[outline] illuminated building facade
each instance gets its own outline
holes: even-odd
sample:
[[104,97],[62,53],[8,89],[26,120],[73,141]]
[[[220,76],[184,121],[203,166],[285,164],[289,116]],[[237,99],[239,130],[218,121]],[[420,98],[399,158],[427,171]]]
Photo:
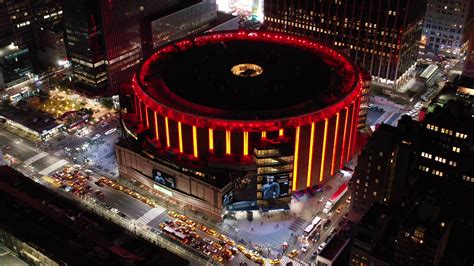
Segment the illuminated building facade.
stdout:
[[410,74],[414,69],[418,52],[418,42],[421,36],[423,20],[426,7],[426,0],[420,0],[364,1],[360,0],[354,1],[343,0],[327,1],[291,0],[273,1],[269,0],[264,2],[264,24],[268,30],[297,34],[309,37],[328,43],[348,52],[353,61],[371,74],[374,82],[384,84],[396,89],[402,85],[410,78]]
[[[109,96],[118,93],[118,89],[122,84],[131,80],[134,70],[143,57],[143,26],[145,19],[157,13],[177,5],[184,1],[177,0],[155,1],[142,1],[117,0],[113,1],[103,0],[96,1],[90,0],[81,0],[75,1],[63,0],[64,22],[66,30],[66,49],[73,68],[73,74],[80,88],[97,95]],[[170,21],[180,26],[189,20]]]
[[[133,86],[122,93],[123,124],[132,141],[142,143],[137,147],[146,147],[145,154],[132,147],[125,140],[117,145],[118,162],[121,177],[137,179],[149,179],[154,168],[171,177],[176,178],[173,192],[187,202],[190,195],[195,195],[192,182],[204,183],[219,199],[238,185],[254,183],[256,192],[247,199],[270,205],[274,202],[289,201],[291,192],[304,189],[322,183],[329,178],[352,157],[354,150],[363,82],[361,73],[345,56],[319,43],[291,35],[270,32],[236,31],[206,33],[193,38],[183,39],[162,47],[140,65],[133,80]],[[202,198],[202,208],[218,214],[224,207],[221,202]],[[128,159],[131,153],[136,159]],[[175,73],[186,73],[184,77]]]
[[468,40],[466,33],[468,22],[474,15],[469,13],[474,10],[469,6],[473,4],[471,0],[443,1],[442,0],[428,0],[427,8],[424,22],[423,37],[425,41],[425,46],[428,50],[437,53],[442,53],[449,56],[458,57],[466,47]]

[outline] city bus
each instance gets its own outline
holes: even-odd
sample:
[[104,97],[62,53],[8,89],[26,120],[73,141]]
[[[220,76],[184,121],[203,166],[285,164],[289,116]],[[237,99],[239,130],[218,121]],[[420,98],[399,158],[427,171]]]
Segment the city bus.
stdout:
[[323,208],[323,213],[328,214],[334,206],[345,194],[348,190],[348,184],[346,181],[345,183],[341,185],[326,203],[324,209]]
[[312,236],[315,232],[319,230],[321,223],[321,218],[318,216],[316,216],[312,221],[305,229],[303,234],[303,238],[306,240]]
[[172,228],[168,226],[167,226],[163,228],[163,231],[168,234],[184,243],[188,242],[187,241],[187,239],[186,235],[180,232],[179,232]]

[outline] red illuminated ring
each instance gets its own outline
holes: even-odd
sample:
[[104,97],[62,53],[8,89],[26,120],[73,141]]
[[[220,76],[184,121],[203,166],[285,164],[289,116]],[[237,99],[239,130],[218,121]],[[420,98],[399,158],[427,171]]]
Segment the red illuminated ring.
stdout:
[[[135,94],[147,107],[161,115],[186,124],[202,127],[223,130],[244,131],[273,131],[282,128],[295,127],[330,118],[354,102],[361,93],[362,87],[362,80],[358,71],[345,56],[326,46],[316,42],[290,35],[260,31],[227,31],[223,32],[214,32],[202,35],[192,38],[183,39],[163,47],[142,63],[133,79],[133,89]],[[196,104],[180,97],[169,90],[166,85],[161,79],[160,83],[161,89],[168,92],[165,96],[168,101],[172,101],[177,106],[185,106],[193,111],[185,111],[175,107],[171,107],[162,101],[159,102],[142,89],[142,75],[147,69],[150,63],[160,59],[160,57],[168,53],[176,52],[176,45],[181,50],[185,50],[195,45],[204,45],[211,42],[218,42],[227,40],[244,39],[254,39],[259,38],[272,42],[290,44],[299,47],[303,47],[325,55],[332,60],[337,60],[347,72],[346,78],[350,80],[341,85],[342,89],[347,88],[351,90],[345,97],[334,103],[324,108],[312,111],[301,115],[286,117],[282,115],[283,118],[264,120],[236,120],[222,119],[218,117],[210,117],[202,114],[202,111],[217,113],[226,111]]]

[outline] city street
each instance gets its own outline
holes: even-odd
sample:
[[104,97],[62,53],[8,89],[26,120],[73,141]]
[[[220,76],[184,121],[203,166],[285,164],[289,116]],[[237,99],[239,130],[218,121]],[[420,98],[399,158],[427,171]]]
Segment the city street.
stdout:
[[[298,199],[293,198],[290,212],[286,214],[276,214],[264,217],[256,213],[251,223],[236,215],[238,221],[226,220],[215,227],[223,230],[216,230],[234,238],[239,245],[239,239],[246,239],[245,244],[248,249],[260,247],[264,255],[273,258],[283,254],[281,246],[284,241],[290,244],[288,251],[295,248],[300,249],[302,242],[294,237],[294,242],[290,242],[291,236],[301,236],[306,224],[318,215],[326,219],[327,215],[321,212],[322,208],[326,201],[332,194],[347,178],[334,178],[325,185],[323,192],[311,197],[304,195]],[[41,151],[28,142],[17,137],[11,133],[2,129],[0,133],[0,143],[10,147],[7,152],[18,160],[17,168],[34,174],[42,184],[46,185],[52,189],[59,189],[44,181],[41,177],[62,169],[68,162],[59,156]],[[152,228],[158,229],[160,223],[170,219],[166,212],[164,207],[153,208],[139,200],[120,191],[107,186],[99,186],[95,184],[96,178],[88,182],[93,191],[99,190],[103,192],[104,196],[100,197],[93,193],[85,198],[90,198],[116,209],[125,214],[130,221],[138,221]],[[291,261],[298,265],[298,260],[309,264],[311,255],[320,243],[327,238],[331,229],[336,226],[342,216],[348,209],[344,202],[343,213],[332,216],[330,226],[322,231],[321,240],[311,246],[306,253],[301,253],[294,261],[283,255],[283,260]],[[250,266],[254,263],[240,252],[226,265],[237,265],[241,262],[247,262]],[[115,138],[113,133],[107,136],[106,146],[112,149]],[[109,127],[100,127],[90,134],[107,131]],[[296,220],[303,221],[297,228],[291,227]],[[62,147],[59,147],[55,153],[59,152]],[[310,208],[306,206],[316,206],[316,208]],[[322,196],[324,201],[319,202]],[[78,140],[77,145],[82,145]],[[187,214],[192,219],[192,214]],[[251,228],[257,228],[254,232]],[[152,211],[157,209],[161,211]]]

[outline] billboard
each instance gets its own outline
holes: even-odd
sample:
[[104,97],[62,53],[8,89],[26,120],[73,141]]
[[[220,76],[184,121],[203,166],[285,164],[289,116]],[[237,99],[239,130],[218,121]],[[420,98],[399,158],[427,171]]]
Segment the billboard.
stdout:
[[289,184],[289,176],[287,175],[273,176],[268,175],[270,176],[264,176],[262,179],[262,199],[267,200],[276,199],[282,197],[288,196]]
[[223,206],[226,206],[232,203],[233,203],[234,199],[234,192],[235,191],[231,190],[229,191],[222,196],[222,202]]
[[162,172],[157,169],[153,169],[152,173],[152,177],[154,181],[167,187],[173,188],[174,189],[176,185],[176,179],[173,177],[167,174]]

